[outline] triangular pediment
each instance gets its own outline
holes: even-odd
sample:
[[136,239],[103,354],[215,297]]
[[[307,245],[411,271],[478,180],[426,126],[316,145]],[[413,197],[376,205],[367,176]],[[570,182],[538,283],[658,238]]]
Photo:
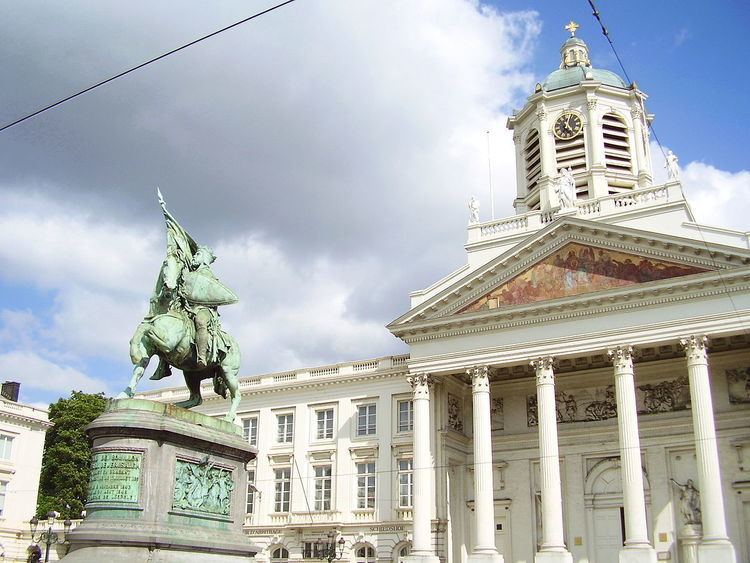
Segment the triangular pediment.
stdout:
[[458,311],[459,314],[539,302],[562,298],[706,272],[708,268],[682,264],[660,259],[574,242],[570,242]]
[[585,311],[594,314],[597,308],[591,304],[605,299],[610,303],[627,300],[630,305],[655,292],[685,292],[690,284],[723,284],[730,270],[740,275],[750,269],[750,250],[742,248],[650,232],[617,225],[606,225],[576,218],[564,218],[535,233],[478,268],[463,269],[442,281],[432,296],[389,324],[389,328],[395,335],[440,330],[440,326],[464,326],[468,323],[488,322],[492,319],[543,316],[552,310]]

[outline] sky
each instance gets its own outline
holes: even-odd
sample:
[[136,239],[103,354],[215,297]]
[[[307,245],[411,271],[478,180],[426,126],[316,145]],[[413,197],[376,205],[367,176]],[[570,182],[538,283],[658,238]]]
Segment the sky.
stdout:
[[[115,395],[127,384],[131,368],[127,350],[130,336],[145,312],[164,253],[164,222],[154,194],[159,185],[171,211],[199,243],[212,246],[218,257],[213,270],[241,298],[238,304],[222,308],[222,325],[241,343],[242,376],[407,352],[383,326],[409,309],[408,292],[424,288],[465,263],[467,200],[475,193],[482,203],[482,220],[490,219],[487,161],[488,130],[496,216],[511,216],[515,185],[513,145],[504,121],[559,63],[559,47],[568,35],[562,28],[572,18],[582,25],[578,33],[589,45],[594,66],[622,73],[585,0],[560,2],[436,0],[300,0],[176,54],[0,133],[0,354],[0,380],[21,381],[21,401],[43,406],[74,389]],[[746,140],[750,111],[742,92],[748,92],[749,14],[743,2],[714,2],[708,15],[703,2],[598,1],[597,5],[629,75],[647,93],[658,140],[679,156],[685,191],[701,222],[746,230],[750,198],[750,161]],[[0,125],[9,122],[134,65],[273,5],[267,1],[206,3],[195,0],[113,3],[84,0],[56,3],[32,1],[0,7]],[[181,385],[179,373],[160,385]],[[657,179],[665,177],[656,152]],[[140,390],[158,385],[143,378]]]

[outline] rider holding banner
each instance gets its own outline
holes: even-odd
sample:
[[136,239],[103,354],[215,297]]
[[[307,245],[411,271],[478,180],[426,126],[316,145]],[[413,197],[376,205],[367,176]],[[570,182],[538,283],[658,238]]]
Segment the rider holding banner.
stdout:
[[[208,246],[199,246],[168,211],[160,191],[157,189],[159,201],[165,218],[167,230],[167,254],[160,271],[146,320],[162,313],[185,314],[192,320],[195,330],[194,342],[196,354],[196,367],[202,369],[217,361],[219,354],[226,351],[227,344],[220,327],[218,306],[236,303],[239,298],[216,278],[211,270],[210,265],[217,258]],[[150,379],[157,380],[172,374],[168,364],[161,356],[159,366]]]

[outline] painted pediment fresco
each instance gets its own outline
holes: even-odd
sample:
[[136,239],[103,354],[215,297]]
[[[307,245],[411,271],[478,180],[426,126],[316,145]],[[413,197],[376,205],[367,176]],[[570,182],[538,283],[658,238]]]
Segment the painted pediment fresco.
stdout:
[[575,243],[569,243],[559,250],[461,310],[460,313],[475,312],[507,306],[526,304],[666,279],[706,272],[704,268],[693,267]]

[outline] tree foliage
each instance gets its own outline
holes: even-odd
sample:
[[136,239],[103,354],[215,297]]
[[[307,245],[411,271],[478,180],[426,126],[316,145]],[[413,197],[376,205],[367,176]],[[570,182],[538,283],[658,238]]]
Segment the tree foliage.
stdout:
[[52,510],[59,512],[62,518],[79,518],[84,506],[88,489],[91,454],[91,448],[85,434],[85,428],[104,411],[106,400],[103,394],[89,394],[74,390],[69,398],[60,398],[57,402],[50,405],[49,418],[55,424],[46,434],[42,464],[37,515],[42,517]]

